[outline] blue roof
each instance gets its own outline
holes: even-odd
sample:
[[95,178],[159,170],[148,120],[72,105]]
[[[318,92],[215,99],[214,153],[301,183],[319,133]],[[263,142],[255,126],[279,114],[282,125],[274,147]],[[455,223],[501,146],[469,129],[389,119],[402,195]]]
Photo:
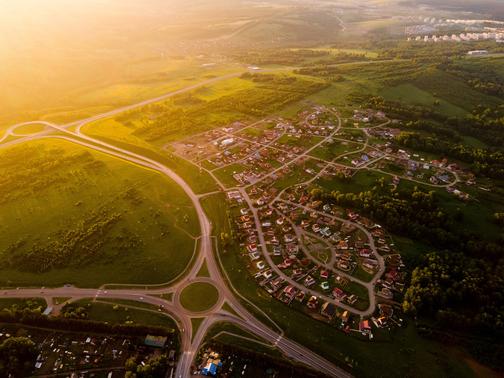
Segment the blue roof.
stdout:
[[210,374],[215,376],[217,372],[217,365],[213,363],[211,363],[208,369],[207,367],[206,367],[201,370],[201,373],[204,375],[208,375]]

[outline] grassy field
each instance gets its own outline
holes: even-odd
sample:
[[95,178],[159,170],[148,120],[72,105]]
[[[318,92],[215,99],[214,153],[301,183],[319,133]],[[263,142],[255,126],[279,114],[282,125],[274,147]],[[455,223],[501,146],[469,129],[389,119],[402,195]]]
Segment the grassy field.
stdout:
[[[386,88],[379,93],[387,100],[398,101],[409,104],[420,105],[434,108],[441,113],[450,116],[462,116],[467,113],[465,110],[443,99],[438,99],[431,93],[421,89],[412,84],[402,84],[397,86]],[[435,101],[439,101],[439,105],[434,105]]]
[[92,152],[64,141],[37,141],[0,152],[3,175],[0,185],[2,196],[0,203],[0,284],[12,286],[44,285],[48,286],[72,283],[81,286],[98,286],[105,283],[162,283],[174,278],[188,265],[194,250],[193,236],[198,236],[199,226],[192,204],[183,191],[172,181],[156,173],[99,153]]
[[180,176],[188,183],[196,194],[211,192],[218,190],[218,186],[210,175],[189,162],[164,150],[151,146],[145,147],[107,137],[92,135],[98,139],[121,148],[125,149],[151,159],[162,164],[176,172]]
[[353,176],[351,180],[344,180],[336,178],[326,179],[319,180],[318,183],[321,187],[327,190],[332,191],[336,190],[345,193],[349,192],[353,193],[357,193],[363,191],[369,190],[375,185],[377,180],[383,176],[382,174],[371,171],[365,170],[360,170]]
[[358,150],[364,146],[362,144],[351,142],[334,141],[333,143],[329,144],[325,144],[313,150],[310,154],[315,157],[329,161],[342,154],[352,152]]
[[210,328],[207,334],[206,339],[213,338],[217,335],[223,332],[231,333],[235,335],[246,337],[258,341],[265,341],[254,335],[233,324],[223,323],[217,323]]
[[313,136],[309,137],[302,136],[298,137],[289,135],[286,134],[281,137],[277,142],[281,144],[285,144],[285,145],[307,149],[315,145],[321,141],[322,139],[321,137],[317,137]]
[[236,164],[232,164],[226,167],[218,169],[213,172],[215,175],[221,182],[225,187],[230,188],[238,185],[238,182],[234,179],[233,175],[241,173],[247,170],[247,166],[237,163]]
[[370,87],[369,82],[362,82],[353,79],[339,82],[332,82],[328,88],[326,88],[319,92],[309,95],[304,99],[287,106],[278,112],[278,115],[286,117],[294,117],[298,112],[300,108],[307,107],[314,103],[328,105],[334,105],[340,108],[345,108],[351,104],[349,97],[350,96],[355,93],[364,93],[370,91]]
[[378,57],[378,53],[373,51],[359,48],[339,48],[327,46],[325,47],[310,48],[309,50],[316,51],[321,51],[330,53],[330,56],[344,54],[357,55],[365,57],[374,59]]
[[[281,111],[282,115],[291,116],[302,106],[306,106],[310,101],[323,104],[336,105],[342,110],[348,107],[354,108],[359,107],[360,103],[354,103],[353,97],[365,95],[379,95],[389,100],[400,101],[405,103],[426,106],[448,116],[464,116],[479,104],[485,104],[491,106],[497,106],[500,102],[496,96],[491,96],[476,90],[463,80],[428,64],[420,64],[411,60],[399,59],[385,61],[372,61],[338,64],[335,73],[339,75],[339,80],[331,82],[330,87],[307,97]],[[466,65],[474,65],[483,64],[476,60],[462,60],[457,64]],[[490,61],[494,70],[499,73],[501,63],[497,58],[495,62]]]
[[127,308],[99,302],[93,302],[89,300],[80,300],[71,304],[72,307],[82,307],[86,309],[87,317],[90,320],[106,322],[113,324],[123,324],[130,321],[131,323],[152,326],[158,326],[170,329],[175,332],[178,328],[174,320],[170,317],[160,313],[138,309]]
[[413,83],[419,88],[432,94],[436,94],[439,99],[445,100],[456,106],[470,112],[477,104],[485,104],[489,106],[498,106],[502,101],[496,97],[485,94],[474,89],[467,84],[461,79],[456,78],[447,73],[435,69],[431,69],[422,73],[422,77],[420,77]]
[[279,350],[272,346],[264,345],[264,341],[232,324],[222,323],[218,323],[210,328],[205,339],[207,340],[214,340],[223,343],[224,345],[252,351],[256,353],[261,353],[270,356],[282,357],[282,355]]
[[180,300],[183,307],[191,311],[195,312],[199,312],[207,310],[214,306],[217,301],[219,297],[218,290],[212,285],[208,283],[200,282],[196,282],[198,283],[193,283],[183,289],[181,295]]
[[95,302],[103,303],[122,306],[127,307],[136,307],[143,308],[148,310],[157,311],[158,307],[149,303],[147,303],[139,301],[131,300],[117,299],[101,298],[103,299],[97,299]]
[[197,98],[208,101],[216,99],[225,95],[232,95],[242,90],[247,89],[251,89],[255,87],[255,86],[251,81],[243,80],[239,78],[233,78],[219,82],[199,88],[194,92]]
[[[452,376],[463,377],[471,377],[472,373],[464,361],[460,360],[449,350],[418,335],[413,324],[381,336],[372,343],[348,336],[328,324],[314,320],[310,317],[293,309],[274,299],[268,294],[260,289],[252,278],[244,273],[243,263],[237,251],[229,251],[221,253],[220,258],[235,288],[243,295],[264,311],[285,330],[287,336],[311,349],[316,350],[328,359],[350,370],[357,377],[376,377],[378,371],[389,377],[419,376],[440,377]],[[224,202],[221,194],[204,198],[203,204],[214,225],[214,233],[229,232],[228,220],[214,211]]]

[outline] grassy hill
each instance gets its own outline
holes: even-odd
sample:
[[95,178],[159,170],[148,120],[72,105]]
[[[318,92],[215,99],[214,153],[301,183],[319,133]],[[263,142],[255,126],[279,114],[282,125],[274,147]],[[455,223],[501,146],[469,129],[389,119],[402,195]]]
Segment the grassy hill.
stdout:
[[194,248],[193,236],[198,236],[199,226],[191,202],[176,184],[158,174],[119,160],[75,146],[65,141],[38,141],[0,151],[0,166],[3,173],[0,182],[0,284],[13,286],[28,285],[57,285],[72,283],[81,286],[98,286],[105,283],[162,283],[174,278],[185,269],[191,258]]

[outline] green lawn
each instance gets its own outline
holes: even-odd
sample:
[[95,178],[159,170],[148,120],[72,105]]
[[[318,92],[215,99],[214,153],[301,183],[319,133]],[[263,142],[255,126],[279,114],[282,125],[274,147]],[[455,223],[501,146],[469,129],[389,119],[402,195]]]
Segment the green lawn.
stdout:
[[358,279],[359,279],[365,282],[370,282],[373,277],[373,275],[365,271],[359,266],[358,266],[352,275]]
[[207,265],[205,261],[201,267],[197,274],[198,277],[210,277]]
[[193,283],[183,289],[180,297],[180,301],[183,307],[191,311],[195,312],[199,312],[207,310],[214,306],[218,299],[219,295],[218,290],[212,285],[208,283],[202,282],[196,282],[198,283]]
[[262,137],[264,134],[264,130],[256,127],[248,127],[242,131],[240,132],[246,137]]
[[224,302],[224,303],[221,308],[221,309],[226,311],[232,314],[237,315],[238,315],[234,309],[226,302]]
[[194,251],[194,241],[190,235],[198,236],[199,224],[190,199],[173,181],[159,174],[65,141],[36,141],[5,150],[0,150],[0,168],[4,174],[0,186],[0,284],[7,286],[50,286],[68,283],[94,287],[107,283],[154,284],[169,281],[183,271],[189,263]]
[[201,318],[191,318],[192,332],[192,337],[194,338],[195,334],[196,336],[197,331],[205,318],[199,317]]
[[488,147],[487,144],[474,137],[468,136],[463,136],[462,138],[463,144],[474,148],[486,148]]

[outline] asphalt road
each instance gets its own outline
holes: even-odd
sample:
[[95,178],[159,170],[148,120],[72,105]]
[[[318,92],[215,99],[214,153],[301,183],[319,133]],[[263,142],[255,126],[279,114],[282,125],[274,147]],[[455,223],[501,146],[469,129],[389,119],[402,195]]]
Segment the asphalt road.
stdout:
[[[200,223],[200,247],[197,260],[184,279],[170,287],[150,290],[126,289],[109,290],[68,287],[45,289],[23,288],[5,290],[1,292],[1,297],[42,297],[46,298],[69,297],[73,300],[83,298],[108,298],[138,300],[161,307],[175,319],[181,327],[182,349],[175,376],[182,378],[189,377],[194,358],[209,327],[219,320],[234,323],[274,344],[288,357],[332,377],[350,377],[348,373],[329,362],[307,348],[288,339],[282,333],[273,330],[258,320],[243,306],[241,301],[227,285],[214,254],[210,222],[205,213],[197,196],[183,179],[170,169],[158,162],[143,156],[87,136],[80,132],[79,126],[76,133],[67,129],[71,125],[81,126],[99,119],[106,118],[128,110],[162,100],[168,96],[164,96],[92,117],[63,126],[56,125],[48,122],[35,122],[20,124],[9,129],[12,133],[18,126],[36,123],[47,125],[49,130],[14,141],[1,144],[0,147],[40,138],[61,138],[159,172],[176,182],[185,192],[192,201]],[[202,279],[196,277],[199,270],[206,261],[210,277],[208,280],[218,289],[220,296],[218,303],[212,309],[196,314],[189,311],[180,304],[179,293],[186,285]],[[191,317],[202,317],[206,318],[194,335],[191,323]],[[167,301],[152,294],[175,293],[173,301]],[[225,300],[238,315],[228,313],[219,307]],[[64,134],[51,136],[51,129]],[[189,88],[194,89],[202,84]]]
[[[199,251],[195,262],[184,278],[167,287],[154,287],[143,289],[94,289],[67,287],[46,289],[32,288],[11,289],[0,291],[0,297],[42,297],[49,299],[56,297],[70,297],[74,300],[85,298],[95,298],[126,299],[145,302],[156,306],[176,320],[181,330],[182,350],[175,376],[181,378],[189,377],[194,358],[209,328],[217,322],[227,322],[235,324],[271,343],[283,352],[287,357],[332,377],[351,377],[349,373],[335,366],[309,349],[286,338],[281,329],[273,323],[268,327],[251,314],[242,304],[245,299],[238,293],[224,277],[214,251],[211,224],[200,203],[200,198],[181,177],[164,165],[146,157],[87,136],[80,131],[84,125],[101,119],[105,119],[130,110],[136,109],[209,84],[239,76],[242,73],[233,73],[201,82],[164,95],[119,108],[105,113],[62,125],[41,121],[26,122],[9,127],[0,138],[0,148],[42,138],[60,138],[141,166],[159,172],[177,183],[185,192],[191,200],[198,216],[200,226]],[[180,294],[183,288],[191,283],[202,281],[209,282],[217,288],[220,294],[219,299],[214,307],[199,313],[195,313],[187,310],[180,304]],[[349,307],[350,311],[359,313],[363,316],[371,314],[375,307],[374,286],[384,269],[383,260],[372,243],[372,249],[379,261],[380,270],[373,280],[365,285],[370,293],[370,305],[367,310],[359,312]],[[47,126],[45,130],[35,134],[23,136],[15,132],[18,127],[31,124],[40,124]],[[198,329],[193,331],[191,320],[195,317],[206,317]],[[209,272],[209,278],[196,277],[205,261]],[[300,159],[329,139],[329,136],[289,163]],[[241,190],[254,213],[257,227],[257,212],[243,189]],[[228,303],[235,313],[229,313],[221,308],[224,302]],[[169,301],[156,296],[169,293],[173,293],[173,299]],[[373,239],[366,230],[362,230],[373,244]],[[17,136],[15,140],[8,141],[9,136]],[[340,120],[336,132],[342,127]],[[264,239],[259,231],[262,246]],[[69,130],[71,126],[76,126],[74,131]],[[275,173],[271,172],[262,179]],[[60,135],[53,135],[55,130]],[[337,306],[345,307],[344,303]]]

